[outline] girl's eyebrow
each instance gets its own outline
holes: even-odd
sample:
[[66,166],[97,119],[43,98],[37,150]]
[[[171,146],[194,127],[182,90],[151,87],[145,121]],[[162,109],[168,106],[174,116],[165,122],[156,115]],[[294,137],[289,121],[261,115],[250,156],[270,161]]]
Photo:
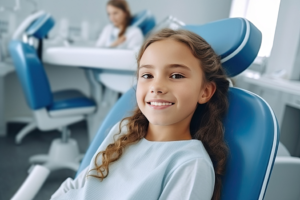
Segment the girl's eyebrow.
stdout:
[[188,67],[182,64],[172,64],[167,66],[170,68],[183,68],[183,69],[191,71],[192,70]]
[[154,68],[154,66],[152,65],[141,65],[139,68],[139,69],[144,68]]
[[[188,67],[182,64],[169,64],[171,65],[167,65],[166,67],[171,68],[183,68],[183,69],[191,71],[192,70]],[[153,65],[142,65],[139,67],[139,69],[144,68],[149,68],[147,69],[151,68],[155,68],[154,67]]]

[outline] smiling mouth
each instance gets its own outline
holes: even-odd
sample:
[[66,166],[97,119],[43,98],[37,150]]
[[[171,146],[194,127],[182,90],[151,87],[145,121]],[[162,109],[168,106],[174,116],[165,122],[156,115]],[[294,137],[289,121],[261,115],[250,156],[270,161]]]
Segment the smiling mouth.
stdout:
[[176,103],[168,102],[157,102],[151,101],[153,102],[147,102],[148,105],[155,106],[170,106],[175,104]]

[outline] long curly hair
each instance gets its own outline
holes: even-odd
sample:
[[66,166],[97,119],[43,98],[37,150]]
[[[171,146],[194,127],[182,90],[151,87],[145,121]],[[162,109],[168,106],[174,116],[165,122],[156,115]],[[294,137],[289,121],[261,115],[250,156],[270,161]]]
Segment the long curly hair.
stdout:
[[122,10],[125,14],[124,25],[122,29],[120,31],[118,35],[120,37],[124,34],[127,28],[130,24],[132,18],[130,10],[128,3],[124,0],[110,0],[107,2],[107,6],[110,5],[117,8]]
[[[190,123],[190,132],[193,139],[201,140],[205,147],[214,165],[215,177],[215,186],[212,199],[215,200],[220,199],[222,186],[221,179],[224,174],[228,150],[227,146],[224,140],[224,130],[222,120],[228,108],[227,92],[229,87],[229,82],[223,69],[220,62],[220,58],[216,54],[210,45],[200,36],[189,31],[183,30],[179,30],[163,29],[151,37],[145,42],[140,51],[137,59],[138,65],[144,52],[152,43],[167,39],[172,39],[183,43],[188,46],[195,57],[199,59],[200,65],[205,75],[205,81],[210,82],[214,82],[216,86],[216,91],[207,103],[198,105]],[[119,136],[112,144],[109,144],[105,150],[100,152],[96,155],[95,164],[96,168],[91,170],[97,170],[97,175],[89,175],[100,179],[101,181],[109,175],[109,165],[119,159],[124,152],[126,147],[139,141],[146,136],[149,123],[147,119],[137,106],[131,117],[123,118],[122,122],[126,119],[127,133]],[[102,155],[102,163],[98,166],[97,159]],[[119,133],[121,133],[122,126],[120,122]]]

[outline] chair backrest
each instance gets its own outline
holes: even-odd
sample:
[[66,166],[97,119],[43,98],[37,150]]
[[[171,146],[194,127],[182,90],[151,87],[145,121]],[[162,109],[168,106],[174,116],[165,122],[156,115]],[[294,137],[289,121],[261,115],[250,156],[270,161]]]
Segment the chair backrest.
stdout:
[[[263,199],[276,155],[279,138],[279,132],[277,122],[273,112],[267,103],[260,97],[250,92],[236,88],[230,88],[228,93],[229,105],[229,110],[224,120],[225,134],[225,139],[228,144],[230,151],[226,169],[226,173],[223,179],[223,183],[222,200],[236,200],[241,199],[245,200],[256,199]],[[185,27],[197,33],[207,40],[222,59],[221,60],[228,75],[233,76],[238,74],[247,68],[254,60],[259,50],[261,41],[261,33],[256,27],[247,20],[239,18],[240,19],[228,19],[219,21],[204,25],[204,29],[195,26],[191,27]],[[99,130],[86,153],[77,174],[86,167],[88,166],[93,156],[112,126],[130,113],[136,105],[135,94],[135,90],[131,89],[120,98],[103,122]],[[225,31],[217,31],[217,26],[221,26]],[[217,41],[213,40],[214,36]],[[235,34],[236,30],[239,34]]]
[[156,25],[155,19],[152,13],[148,10],[143,10],[145,11],[142,11],[133,16],[131,22],[131,26],[136,26],[140,28],[144,36],[145,35]]
[[245,70],[253,61],[257,55],[259,49],[261,44],[261,32],[249,21],[245,19],[241,18],[231,18],[227,19],[220,20],[202,25],[187,25],[182,28],[189,30],[203,37],[212,47],[215,51],[221,58],[222,66],[226,71],[228,76],[231,77],[235,76]]
[[20,35],[25,32],[28,36],[34,37],[40,40],[44,38],[53,27],[54,25],[54,21],[50,14],[43,11],[39,11],[30,15],[22,22],[18,28],[9,44],[9,51],[11,56],[24,93],[28,104],[31,109],[34,110],[42,108],[52,104],[53,98],[49,82],[43,66],[37,54],[36,49],[32,46],[19,40]]
[[30,45],[17,40],[12,40],[9,44],[9,51],[11,56],[19,79],[28,104],[31,109],[34,110],[42,108],[52,104],[53,98],[51,90],[46,73],[42,64],[38,57],[35,49]]

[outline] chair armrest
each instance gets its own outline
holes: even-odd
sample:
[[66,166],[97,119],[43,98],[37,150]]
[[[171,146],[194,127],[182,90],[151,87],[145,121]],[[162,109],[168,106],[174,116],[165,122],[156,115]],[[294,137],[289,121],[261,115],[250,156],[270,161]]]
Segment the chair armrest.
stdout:
[[33,199],[41,187],[48,176],[50,172],[50,170],[49,169],[45,167],[40,165],[36,165],[29,174],[28,176],[21,186],[11,199],[12,200],[29,200]]

